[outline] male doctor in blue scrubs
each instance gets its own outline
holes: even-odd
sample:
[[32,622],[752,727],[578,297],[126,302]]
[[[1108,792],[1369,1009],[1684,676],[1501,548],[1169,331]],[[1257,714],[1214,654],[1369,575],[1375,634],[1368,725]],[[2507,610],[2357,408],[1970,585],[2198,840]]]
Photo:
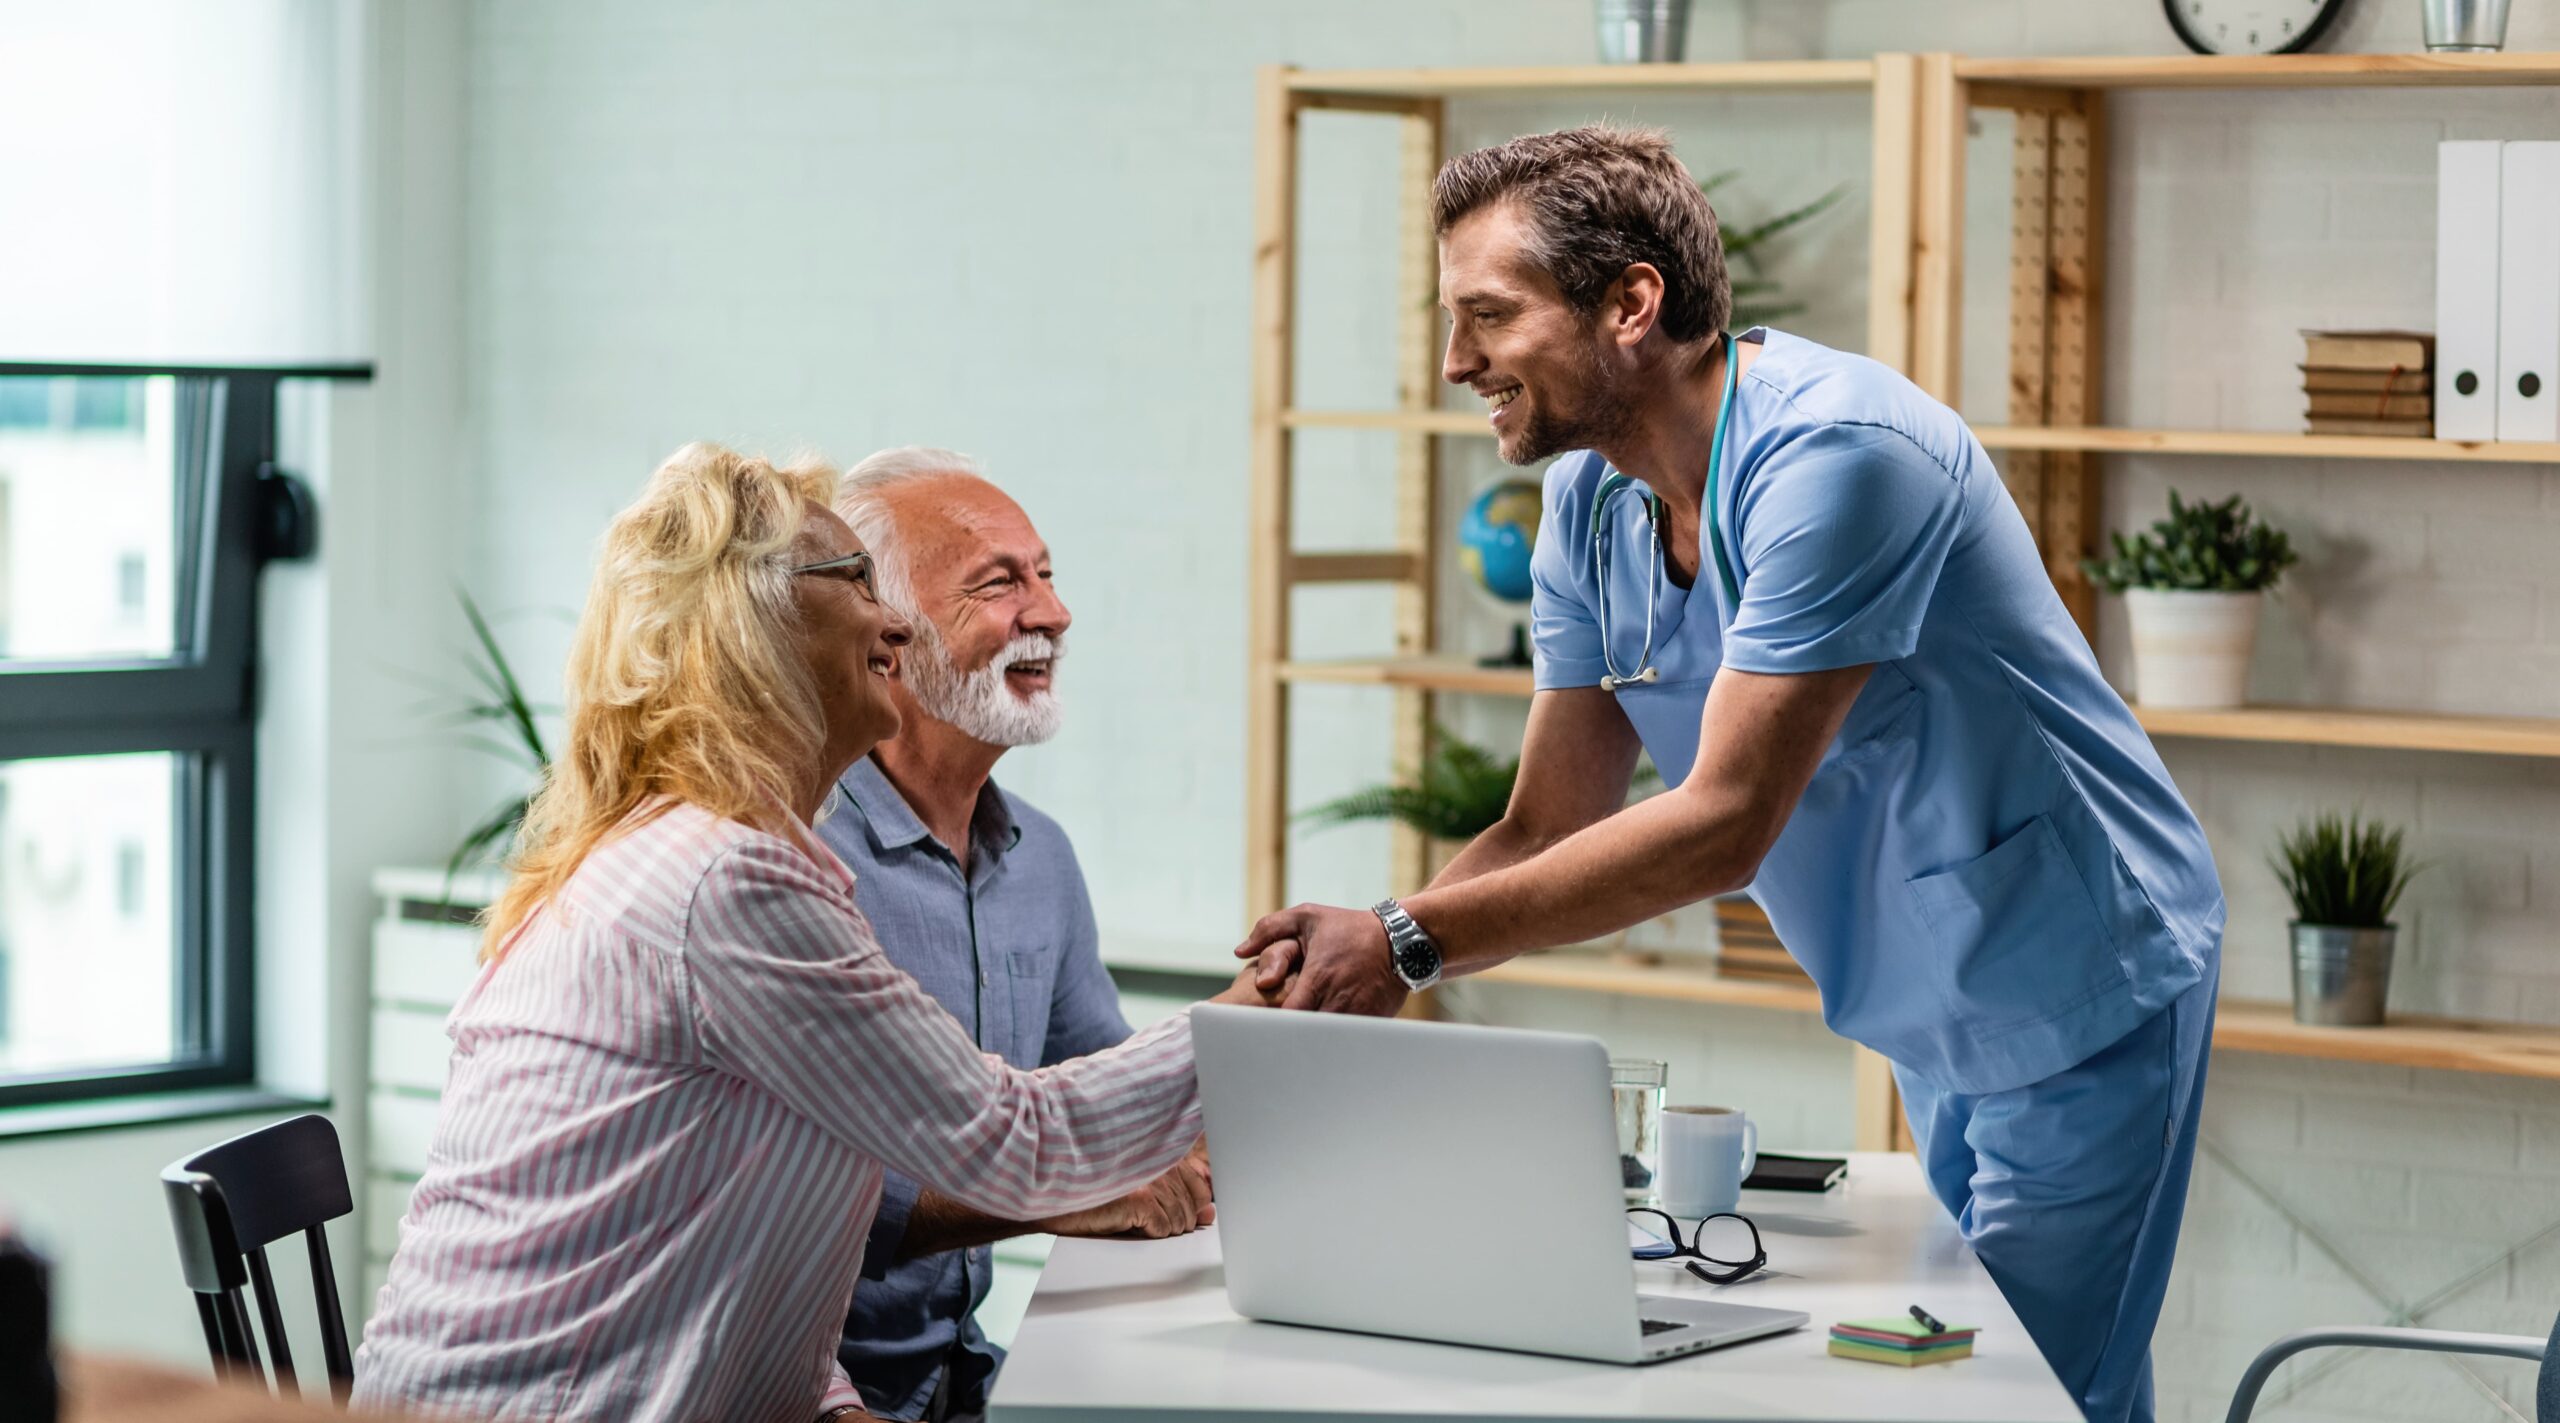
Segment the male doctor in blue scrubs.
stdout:
[[[1618,930],[1697,900],[1747,887],[1820,988],[1827,1024],[1892,1060],[1929,1181],[2090,1420],[2151,1419],[2149,1347],[2180,1227],[2210,1035],[2225,905],[2201,828],[2060,600],[1986,452],[1957,415],[1884,365],[1766,329],[1728,336],[1730,296],[1714,214],[1660,133],[1586,128],[1519,139],[1450,160],[1435,183],[1449,379],[1484,397],[1503,458],[1518,465],[1553,458],[1533,561],[1534,696],[1510,810],[1422,893],[1364,911],[1301,904],[1257,922],[1239,956],[1260,956],[1266,988],[1302,967],[1288,1005],[1386,1014],[1436,978]],[[1670,790],[1627,806],[1638,751],[1649,752]]]

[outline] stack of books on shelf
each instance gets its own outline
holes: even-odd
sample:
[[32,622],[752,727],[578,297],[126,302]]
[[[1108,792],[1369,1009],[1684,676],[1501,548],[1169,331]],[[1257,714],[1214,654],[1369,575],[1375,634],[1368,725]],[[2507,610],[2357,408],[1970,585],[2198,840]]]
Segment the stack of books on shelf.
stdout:
[[1715,901],[1717,940],[1716,968],[1719,976],[1789,983],[1811,986],[1810,978],[1780,943],[1767,917],[1758,905],[1747,898],[1733,897]]
[[1827,1351],[1834,1356],[1909,1367],[1960,1359],[1971,1356],[1976,1329],[1969,1327],[1931,1331],[1905,1316],[1877,1319],[1849,1320],[1832,1326]]
[[2435,339],[2431,334],[2400,331],[2304,331],[2305,359],[2301,367],[2306,398],[2308,432],[2315,435],[2354,435],[2429,438],[2433,436],[2432,367]]

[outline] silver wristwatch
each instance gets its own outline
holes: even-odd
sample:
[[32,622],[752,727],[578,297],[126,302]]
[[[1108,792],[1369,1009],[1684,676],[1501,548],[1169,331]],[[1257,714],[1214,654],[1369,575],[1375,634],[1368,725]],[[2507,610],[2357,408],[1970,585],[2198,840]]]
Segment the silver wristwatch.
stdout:
[[1388,897],[1371,908],[1384,927],[1389,941],[1391,968],[1410,991],[1420,991],[1434,986],[1442,977],[1443,957],[1440,947],[1430,934],[1419,926],[1395,898]]

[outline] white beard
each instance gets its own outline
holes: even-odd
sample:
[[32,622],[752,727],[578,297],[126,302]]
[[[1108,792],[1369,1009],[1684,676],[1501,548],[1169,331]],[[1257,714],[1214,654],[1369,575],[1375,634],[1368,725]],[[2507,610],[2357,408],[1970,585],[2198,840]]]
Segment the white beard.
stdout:
[[948,648],[928,620],[916,619],[914,643],[905,656],[900,676],[923,711],[986,744],[1010,747],[1037,744],[1054,737],[1062,722],[1063,708],[1053,688],[1025,698],[1014,693],[1006,681],[1006,671],[1020,662],[1050,661],[1053,675],[1063,655],[1063,638],[1034,634],[1014,639],[977,670],[963,674],[953,665]]

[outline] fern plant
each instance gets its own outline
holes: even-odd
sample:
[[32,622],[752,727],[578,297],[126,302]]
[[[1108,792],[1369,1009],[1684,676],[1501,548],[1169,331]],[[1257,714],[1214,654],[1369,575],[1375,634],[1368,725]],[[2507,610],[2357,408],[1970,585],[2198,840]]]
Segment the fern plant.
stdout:
[[2424,866],[2407,858],[2403,830],[2364,820],[2359,813],[2341,816],[2333,812],[2313,817],[2280,836],[2270,864],[2292,901],[2300,924],[2355,928],[2390,928],[2392,913],[2411,880]]
[[[1847,192],[1846,186],[1837,186],[1810,202],[1754,224],[1722,233],[1724,252],[1728,262],[1733,308],[1728,328],[1740,332],[1803,312],[1807,303],[1779,298],[1783,284],[1765,275],[1762,247],[1771,239],[1808,221],[1835,205]],[[1738,176],[1738,169],[1716,173],[1700,183],[1701,191],[1709,194]]]
[[1519,767],[1517,757],[1506,761],[1434,724],[1427,753],[1412,784],[1373,786],[1305,810],[1297,817],[1325,827],[1363,820],[1391,819],[1439,839],[1470,840],[1500,821],[1507,809]]
[[2225,592],[2253,592],[2273,588],[2299,557],[2286,534],[2259,521],[2239,495],[2214,503],[2184,503],[2173,488],[2168,495],[2169,516],[2129,540],[2122,532],[2112,534],[2112,557],[2084,559],[2081,565],[2090,578],[2113,594],[2130,588]]
[[[466,663],[479,691],[455,713],[461,723],[478,729],[464,744],[530,771],[535,786],[547,775],[550,759],[537,719],[540,709],[527,698],[482,612],[467,592],[456,592],[474,637],[473,657]],[[445,866],[448,883],[464,867],[516,833],[531,803],[531,791],[503,802],[464,836]]]
[[[1468,841],[1496,825],[1507,811],[1520,766],[1517,757],[1505,760],[1434,723],[1427,753],[1412,783],[1373,786],[1301,811],[1296,818],[1324,827],[1359,821],[1389,819],[1438,839]],[[1647,789],[1659,783],[1660,775],[1649,759],[1640,763],[1630,785]]]

